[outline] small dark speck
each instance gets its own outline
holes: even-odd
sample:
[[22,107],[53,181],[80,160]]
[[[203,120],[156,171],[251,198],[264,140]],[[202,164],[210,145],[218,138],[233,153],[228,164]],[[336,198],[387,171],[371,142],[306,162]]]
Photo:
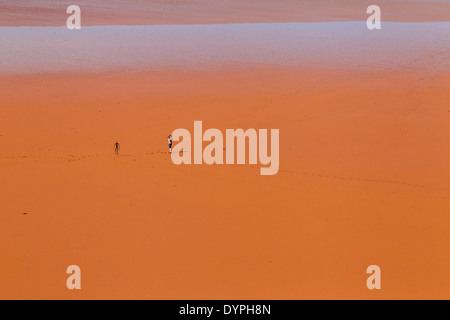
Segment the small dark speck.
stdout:
[[26,211],[24,214],[23,212],[23,215],[27,215]]

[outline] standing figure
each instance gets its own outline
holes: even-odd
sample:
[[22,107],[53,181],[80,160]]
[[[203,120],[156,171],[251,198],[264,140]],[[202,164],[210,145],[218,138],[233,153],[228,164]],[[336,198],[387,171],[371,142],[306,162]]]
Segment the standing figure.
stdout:
[[115,142],[115,148],[114,146],[115,152],[115,154],[118,155],[119,153],[120,147],[120,143],[119,145],[118,141]]
[[172,142],[173,140],[172,135],[169,135],[168,138],[169,149],[169,153],[172,153]]

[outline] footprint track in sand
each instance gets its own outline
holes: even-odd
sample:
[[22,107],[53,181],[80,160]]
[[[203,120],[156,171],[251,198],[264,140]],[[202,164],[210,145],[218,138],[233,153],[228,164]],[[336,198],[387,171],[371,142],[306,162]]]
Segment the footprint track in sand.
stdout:
[[[443,191],[447,192],[448,190],[444,188],[429,186],[395,180],[389,180],[368,178],[352,177],[341,176],[309,172],[305,172],[289,170],[279,170],[279,172],[284,172],[290,174],[301,175],[313,177],[317,178],[330,179],[340,180],[355,181],[371,183],[386,184],[390,184],[422,189],[428,190],[439,191]],[[447,200],[450,200],[450,198],[446,197],[438,196],[427,196],[417,195],[421,197],[436,198]]]
[[46,155],[38,156],[23,155],[19,156],[8,156],[0,157],[0,161],[4,160],[8,161],[9,160],[38,160],[41,162],[52,162],[59,161],[72,162],[92,159],[95,158],[106,157],[110,158],[119,159],[127,158],[136,159],[136,156],[161,155],[165,154],[170,155],[170,152],[157,151],[152,152],[144,153],[117,155],[119,156],[108,154],[94,154],[79,156],[77,156],[70,154],[66,156],[44,156]]
[[[74,162],[103,157],[107,157],[111,159],[128,159],[132,162],[135,162],[141,156],[170,155],[170,153],[166,151],[152,151],[152,152],[132,154],[126,154],[117,156],[109,154],[95,154],[79,156],[72,155],[62,156],[28,156],[30,155],[14,156],[0,157],[0,162],[5,159],[7,163],[9,160],[39,160],[40,163],[64,161],[62,162]],[[432,186],[428,186],[407,182],[395,180],[377,179],[371,178],[351,177],[311,172],[280,169],[278,173],[283,173],[307,176],[322,179],[328,179],[348,181],[356,181],[369,183],[388,184],[435,191],[449,191],[446,189]],[[430,196],[416,195],[419,197],[434,198],[439,199],[450,200],[448,197],[436,196]]]

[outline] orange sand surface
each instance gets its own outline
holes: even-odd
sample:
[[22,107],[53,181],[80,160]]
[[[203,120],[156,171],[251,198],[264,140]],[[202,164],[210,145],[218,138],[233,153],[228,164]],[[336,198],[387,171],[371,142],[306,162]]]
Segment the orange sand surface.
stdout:
[[132,1],[118,0],[103,1],[99,0],[39,0],[24,0],[18,1],[0,0],[0,26],[64,26],[68,17],[66,10],[69,5],[77,4],[82,9],[82,25],[145,25],[168,24],[208,24],[270,22],[304,22],[365,20],[368,16],[365,11],[369,5],[376,4],[382,9],[382,21],[416,22],[449,21],[450,13],[449,1],[437,0],[428,1],[402,0],[341,0],[337,1],[325,0],[191,0],[136,0]]
[[[450,298],[450,168],[450,121],[449,94],[450,76],[447,72],[430,76],[404,72],[365,74],[264,66],[218,71],[164,72],[0,76],[0,298],[252,299],[351,298]],[[166,136],[178,127],[193,130],[193,120],[203,120],[203,128],[280,128],[280,172],[274,176],[259,176],[259,165],[173,165],[168,153]],[[82,290],[68,290],[65,285],[67,265],[78,264],[82,271]],[[367,290],[365,269],[372,264],[380,265],[382,274],[381,290]],[[114,157],[113,144],[116,139],[121,143],[121,156]],[[182,19],[194,19],[188,13]]]

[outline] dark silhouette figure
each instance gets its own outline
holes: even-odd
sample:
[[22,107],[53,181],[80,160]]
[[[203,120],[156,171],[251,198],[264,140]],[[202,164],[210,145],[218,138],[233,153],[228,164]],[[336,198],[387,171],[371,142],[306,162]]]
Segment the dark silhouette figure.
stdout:
[[114,154],[119,155],[120,145],[117,140],[115,143],[115,148],[114,146],[115,152],[116,153]]

